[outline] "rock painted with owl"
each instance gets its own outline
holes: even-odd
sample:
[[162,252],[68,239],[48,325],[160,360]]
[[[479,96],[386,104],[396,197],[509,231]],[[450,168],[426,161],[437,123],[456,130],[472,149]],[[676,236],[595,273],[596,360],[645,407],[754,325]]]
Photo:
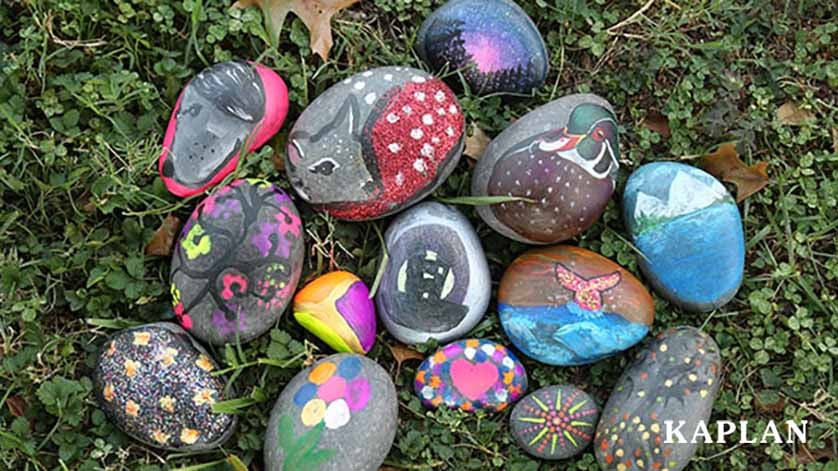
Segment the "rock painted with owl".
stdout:
[[472,191],[473,196],[515,196],[528,199],[481,206],[477,210],[484,221],[501,234],[512,239],[531,244],[552,244],[572,238],[587,230],[601,216],[613,193],[617,176],[619,155],[618,126],[611,106],[602,98],[589,94],[577,94],[564,97],[532,111],[511,125],[491,142],[478,162],[473,174]]
[[339,219],[358,221],[374,219],[390,215],[418,202],[442,183],[456,167],[464,146],[464,120],[459,103],[451,90],[441,81],[422,71],[407,67],[382,67],[354,75],[328,89],[310,104],[299,118],[290,134],[286,159],[286,169],[291,184],[301,197],[309,203]]

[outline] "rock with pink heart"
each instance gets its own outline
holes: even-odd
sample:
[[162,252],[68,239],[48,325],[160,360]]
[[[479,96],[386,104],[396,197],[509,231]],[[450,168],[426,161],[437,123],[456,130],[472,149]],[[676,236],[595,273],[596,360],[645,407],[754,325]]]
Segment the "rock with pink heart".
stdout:
[[415,378],[414,389],[424,405],[429,408],[446,407],[468,411],[484,410],[489,411],[501,411],[519,399],[526,392],[528,380],[524,367],[516,357],[507,347],[488,340],[478,339],[468,339],[446,345],[430,356],[420,365]]

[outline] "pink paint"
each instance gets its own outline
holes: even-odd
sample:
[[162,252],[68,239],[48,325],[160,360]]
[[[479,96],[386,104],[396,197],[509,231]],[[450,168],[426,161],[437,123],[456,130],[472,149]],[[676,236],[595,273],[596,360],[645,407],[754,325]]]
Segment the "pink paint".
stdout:
[[464,396],[473,401],[477,400],[485,394],[499,379],[497,367],[493,363],[487,362],[475,364],[463,358],[459,358],[451,364],[450,375],[456,389],[460,391]]
[[351,411],[355,411],[363,409],[367,404],[371,395],[371,390],[369,382],[364,376],[353,380],[349,383],[346,397],[346,401]]
[[476,64],[480,72],[485,73],[489,73],[505,69],[504,59],[501,50],[492,36],[482,33],[464,33],[465,43],[465,47],[468,53]]
[[622,276],[619,271],[606,275],[589,279],[585,279],[573,272],[562,264],[557,262],[555,270],[557,279],[564,288],[574,292],[574,302],[584,309],[591,311],[600,311],[602,308],[602,292],[612,288],[618,285]]
[[338,399],[343,398],[345,393],[346,393],[347,387],[346,381],[341,377],[337,375],[333,376],[318,388],[317,394],[319,398],[328,403]]

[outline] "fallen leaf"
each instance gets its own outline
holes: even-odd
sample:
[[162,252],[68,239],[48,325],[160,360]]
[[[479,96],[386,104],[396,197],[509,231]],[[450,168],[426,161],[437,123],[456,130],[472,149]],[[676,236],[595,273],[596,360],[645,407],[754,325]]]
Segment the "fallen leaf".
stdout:
[[668,122],[668,118],[660,112],[652,111],[644,118],[641,124],[644,127],[660,134],[662,138],[667,138],[672,134]]
[[775,413],[782,412],[786,404],[785,399],[773,391],[764,391],[755,395],[755,406],[761,411],[765,413]]
[[735,185],[737,189],[737,202],[741,202],[767,185],[769,181],[766,162],[759,162],[749,167],[740,159],[734,142],[721,145],[717,151],[702,157],[701,164],[704,170],[719,179]]
[[466,137],[464,154],[469,157],[475,160],[479,159],[491,141],[490,137],[486,135],[484,131],[477,126],[476,124],[472,123],[471,128],[471,134]]
[[780,106],[777,111],[777,119],[783,124],[793,126],[798,126],[803,124],[807,120],[814,119],[814,115],[808,110],[802,108],[797,104],[793,102],[787,102]]
[[145,246],[145,255],[165,257],[172,255],[172,249],[175,237],[179,230],[181,225],[180,219],[176,216],[172,215],[168,215],[160,226],[156,231],[150,242]]
[[836,443],[831,439],[827,439],[823,448],[812,449],[807,446],[807,444],[800,444],[797,453],[796,452],[797,463],[801,465],[805,465],[810,463],[823,461],[826,462],[834,462],[838,457],[836,454]]
[[285,172],[285,160],[282,154],[278,152],[274,152],[272,159],[273,165],[275,169],[279,172]]
[[381,466],[378,471],[401,471],[402,468],[398,468],[389,466]]
[[6,404],[12,416],[19,417],[24,416],[26,411],[27,407],[25,400],[18,395],[7,397]]
[[408,360],[423,360],[424,356],[420,353],[404,345],[400,344],[390,345],[388,343],[388,347],[397,363],[396,377],[398,377],[402,363]]

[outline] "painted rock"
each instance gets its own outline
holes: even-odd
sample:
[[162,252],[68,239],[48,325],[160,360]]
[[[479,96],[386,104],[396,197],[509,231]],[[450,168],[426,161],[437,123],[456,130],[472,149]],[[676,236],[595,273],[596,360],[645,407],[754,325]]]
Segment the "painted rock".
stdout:
[[517,258],[507,269],[501,281],[498,294],[498,306],[501,322],[512,343],[525,354],[541,362],[553,365],[578,365],[590,363],[627,349],[641,340],[647,333],[654,319],[654,305],[649,292],[631,273],[604,257],[582,248],[559,245],[530,251]]
[[264,451],[266,471],[318,470],[323,471],[377,471],[389,452],[395,437],[398,417],[398,405],[395,387],[387,372],[374,361],[356,354],[337,354],[326,358],[297,374],[285,388],[273,407],[267,429]]
[[367,220],[389,215],[417,202],[429,194],[446,179],[456,166],[464,146],[464,117],[454,93],[441,81],[422,71],[406,67],[382,67],[352,76],[330,88],[311,103],[301,115],[290,133],[286,164],[289,180],[303,199],[338,218],[348,220]]
[[213,403],[229,399],[224,393],[226,378],[211,375],[218,366],[208,353],[181,328],[173,323],[154,323],[118,332],[107,341],[97,359],[93,377],[97,401],[110,420],[132,438],[155,447],[175,451],[194,451],[210,449],[222,444],[233,434],[237,421],[234,415],[212,413]]
[[512,196],[525,198],[531,201],[515,201],[477,207],[478,213],[488,225],[507,237],[530,244],[551,244],[569,239],[588,229],[602,214],[613,192],[618,169],[619,149],[617,123],[610,105],[599,96],[587,94],[578,94],[564,97],[532,111],[514,123],[492,141],[478,161],[473,174],[472,193],[476,196]]
[[592,442],[599,414],[599,409],[594,401],[588,394],[574,386],[568,385],[555,385],[540,389],[526,396],[514,407],[510,419],[512,434],[520,446],[531,455],[548,460],[557,460],[569,458],[578,454]]
[[436,408],[441,406],[468,411],[484,410],[489,411],[500,411],[516,401],[526,392],[528,380],[524,367],[513,353],[508,348],[491,341],[479,339],[469,339],[448,344],[424,360],[417,371],[414,384],[415,392],[426,408]]
[[[692,327],[675,327],[660,335],[638,354],[637,358],[623,373],[605,407],[598,425],[595,440],[596,456],[603,470],[663,470],[678,471],[685,468],[696,451],[697,443],[689,443],[700,422],[707,423],[712,411],[714,400],[720,384],[720,357],[718,347],[712,338]],[[674,431],[683,422],[681,432],[688,443],[666,443],[666,425],[670,420]]]
[[491,296],[491,280],[487,262],[479,238],[466,217],[453,207],[434,202],[424,202],[399,215],[388,228],[385,239],[389,260],[376,295],[376,302],[381,318],[389,332],[400,341],[410,344],[424,343],[432,338],[444,342],[460,338],[469,331],[483,318]]
[[417,51],[421,58],[437,72],[447,72],[460,71],[471,89],[477,93],[486,94],[502,92],[530,93],[544,83],[548,68],[548,54],[542,37],[533,22],[523,9],[510,0],[451,0],[425,20],[417,36]]
[[734,297],[743,279],[745,250],[742,222],[735,202],[722,184],[708,173],[688,165],[672,162],[657,162],[642,166],[629,177],[623,198],[624,221],[635,245],[643,255],[638,258],[638,264],[655,289],[672,302],[688,310],[704,312],[721,307]]
[[308,284],[295,295],[293,309],[295,318],[301,325],[321,339],[338,352],[352,352],[363,354],[369,351],[375,341],[376,329],[375,309],[369,295],[369,290],[362,280],[353,274],[345,271],[335,271],[319,277]]
[[297,210],[287,194],[264,180],[249,179],[236,181],[216,191],[200,203],[184,225],[173,255],[170,277],[174,310],[180,324],[201,340],[214,344],[246,342],[266,332],[279,318],[290,300],[299,280],[303,257],[302,225]]
[[161,177],[170,192],[182,198],[198,194],[220,182],[236,168],[243,149],[249,152],[259,148],[278,132],[284,121],[289,107],[287,86],[275,72],[261,65],[232,61],[216,64],[202,71],[189,82],[179,96],[168,125],[158,166]]

